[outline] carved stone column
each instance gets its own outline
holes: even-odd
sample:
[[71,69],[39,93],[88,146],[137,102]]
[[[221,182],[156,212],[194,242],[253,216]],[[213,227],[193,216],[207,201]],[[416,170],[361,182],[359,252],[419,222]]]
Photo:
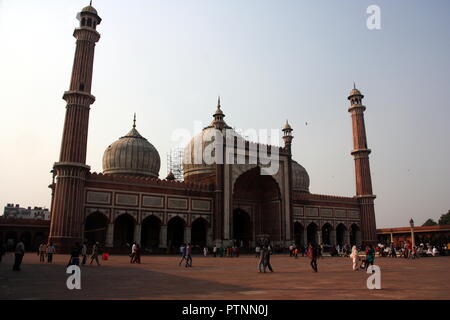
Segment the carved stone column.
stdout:
[[191,243],[191,228],[190,226],[186,226],[184,230],[184,241],[186,244]]
[[111,223],[107,225],[106,240],[105,246],[109,248],[112,248],[114,245],[114,223]]
[[166,225],[162,225],[160,231],[159,248],[166,249],[167,247],[167,227]]
[[141,229],[142,225],[141,224],[137,224],[135,225],[134,236],[134,241],[139,244],[140,244],[141,240]]

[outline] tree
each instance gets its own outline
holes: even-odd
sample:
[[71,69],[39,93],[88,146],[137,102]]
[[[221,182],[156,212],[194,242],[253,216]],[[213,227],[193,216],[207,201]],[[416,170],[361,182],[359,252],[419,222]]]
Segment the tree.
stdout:
[[434,220],[430,218],[431,219],[429,219],[421,226],[436,226],[437,224]]
[[439,220],[439,225],[450,225],[450,209],[447,213],[442,215]]

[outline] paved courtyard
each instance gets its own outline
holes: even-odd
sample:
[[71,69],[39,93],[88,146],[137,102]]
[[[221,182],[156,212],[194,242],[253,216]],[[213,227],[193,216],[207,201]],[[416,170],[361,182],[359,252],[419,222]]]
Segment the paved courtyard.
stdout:
[[40,263],[37,255],[29,253],[25,257],[21,272],[12,272],[13,255],[6,255],[0,265],[0,299],[195,299],[243,300],[260,299],[411,299],[450,299],[450,257],[423,258],[415,260],[380,258],[375,261],[381,268],[382,290],[367,290],[366,281],[369,275],[362,271],[352,271],[350,258],[319,258],[319,273],[312,272],[307,258],[293,258],[275,255],[271,260],[275,273],[259,274],[256,269],[258,259],[252,256],[244,256],[233,258],[194,257],[194,268],[178,267],[179,258],[174,256],[143,256],[141,265],[130,265],[128,256],[112,256],[109,261],[104,261],[100,267],[94,266],[82,266],[82,290],[68,290],[66,286],[67,276],[65,272],[68,256],[56,255],[54,264]]

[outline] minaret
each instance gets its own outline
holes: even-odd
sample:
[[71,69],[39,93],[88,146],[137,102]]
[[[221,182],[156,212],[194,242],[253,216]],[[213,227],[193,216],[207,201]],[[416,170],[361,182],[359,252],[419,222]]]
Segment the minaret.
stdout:
[[80,27],[76,28],[73,35],[76,39],[76,48],[69,91],[65,92],[63,98],[67,103],[59,162],[53,164],[56,171],[56,180],[55,193],[52,206],[52,211],[49,241],[52,241],[59,250],[66,251],[71,249],[75,242],[79,242],[83,239],[82,230],[84,211],[84,189],[86,177],[91,168],[86,165],[86,156],[90,105],[94,103],[95,99],[91,92],[94,56],[95,47],[100,38],[100,34],[95,29],[101,23],[101,19],[98,15],[96,9],[89,5],[78,14],[77,18],[80,22]]
[[294,138],[292,134],[293,130],[292,128],[288,122],[288,119],[282,130],[283,132],[283,140],[285,144],[285,149],[290,153],[291,153],[291,149],[292,143],[293,138]]
[[366,108],[362,103],[363,96],[359,90],[354,87],[348,98],[351,104],[348,110],[352,116],[353,140],[354,148],[352,152],[355,162],[356,191],[356,195],[359,201],[360,207],[361,229],[361,238],[363,245],[370,244],[374,245],[377,241],[374,203],[375,195],[373,195],[369,160],[369,156],[372,150],[368,149],[364,118],[364,112]]

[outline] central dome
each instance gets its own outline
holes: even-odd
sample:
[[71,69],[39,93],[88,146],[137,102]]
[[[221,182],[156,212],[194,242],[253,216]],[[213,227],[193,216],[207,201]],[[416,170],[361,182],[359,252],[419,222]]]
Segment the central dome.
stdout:
[[103,174],[115,174],[139,176],[144,176],[158,178],[160,167],[160,157],[158,152],[154,146],[146,139],[139,134],[134,124],[132,130],[127,134],[116,141],[107,148],[103,157]]
[[203,158],[203,154],[207,148],[210,148],[215,139],[212,139],[216,133],[221,133],[226,137],[231,134],[230,129],[233,135],[237,137],[237,139],[244,139],[224,122],[225,115],[221,109],[220,97],[219,97],[217,108],[213,116],[213,120],[210,125],[204,128],[200,133],[193,137],[184,150],[183,168],[184,176],[184,180],[190,182],[198,182],[211,181],[211,177],[215,175],[216,169],[215,163],[211,163],[207,164]]

